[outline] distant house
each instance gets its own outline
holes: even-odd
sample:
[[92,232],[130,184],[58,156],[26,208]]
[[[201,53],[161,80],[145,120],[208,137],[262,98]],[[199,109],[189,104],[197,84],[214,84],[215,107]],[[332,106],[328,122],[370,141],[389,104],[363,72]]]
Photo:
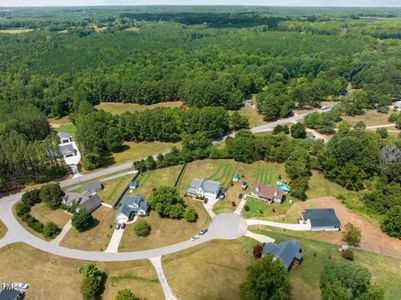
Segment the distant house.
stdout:
[[282,203],[284,196],[284,191],[278,188],[275,188],[269,185],[259,184],[260,183],[256,183],[252,185],[252,187],[251,196],[260,199],[267,201],[271,203],[275,202],[276,203]]
[[335,213],[334,209],[330,208],[323,209],[307,209],[303,210],[301,218],[301,222],[306,223],[310,222],[312,231],[339,231],[341,227],[340,222]]
[[77,155],[77,150],[73,148],[73,145],[71,144],[63,144],[59,146],[60,152],[64,159],[65,158],[71,157]]
[[94,193],[98,192],[102,190],[102,186],[100,182],[101,181],[91,181],[93,182],[89,182],[82,185],[82,189],[87,192]]
[[398,101],[394,103],[394,109],[397,111],[401,112],[401,101]]
[[273,256],[273,260],[279,259],[283,263],[284,267],[288,270],[295,268],[302,260],[303,256],[300,242],[296,240],[290,241],[285,241],[278,244],[274,243],[267,243],[264,247],[262,253],[263,258],[267,253],[271,253]]
[[18,300],[22,299],[22,297],[18,291],[14,289],[0,289],[0,300]]
[[56,135],[58,135],[60,142],[60,144],[63,144],[72,142],[73,140],[72,136],[67,133],[63,132],[60,132]]
[[75,193],[68,193],[64,196],[62,200],[62,204],[63,204],[70,208],[72,207],[76,207],[76,211],[78,211],[85,208],[86,209],[90,212],[92,212],[98,208],[101,204],[101,200],[98,195],[90,193],[91,192],[85,192],[81,194]]
[[135,196],[128,196],[124,197],[121,205],[116,211],[116,213],[115,218],[117,223],[125,223],[132,219],[132,216],[135,214],[141,216],[148,214],[149,206],[148,202],[138,195]]
[[221,187],[219,182],[205,179],[206,178],[201,178],[203,179],[193,179],[190,186],[187,190],[187,194],[190,196],[195,197],[202,197],[206,198],[210,200],[215,200],[219,198],[222,194],[221,191]]

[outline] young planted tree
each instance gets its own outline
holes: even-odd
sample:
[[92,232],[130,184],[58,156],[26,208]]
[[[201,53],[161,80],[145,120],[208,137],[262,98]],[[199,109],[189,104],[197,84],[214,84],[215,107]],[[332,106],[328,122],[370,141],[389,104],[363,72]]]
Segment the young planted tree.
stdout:
[[80,289],[82,295],[84,300],[94,300],[99,299],[100,294],[103,288],[105,277],[105,273],[100,270],[93,264],[89,264],[84,267],[82,271],[82,279]]
[[197,221],[198,215],[196,211],[191,207],[187,207],[185,210],[184,215],[184,219],[188,222],[192,223]]
[[343,236],[343,240],[352,246],[358,246],[361,240],[361,233],[360,229],[355,226],[351,223],[347,223],[344,227]]
[[138,236],[142,236],[144,237],[149,235],[151,231],[151,226],[144,220],[140,220],[136,222],[133,228],[136,235]]
[[54,238],[60,233],[61,229],[53,222],[49,222],[45,224],[43,228],[43,235],[44,235],[46,239],[52,239]]

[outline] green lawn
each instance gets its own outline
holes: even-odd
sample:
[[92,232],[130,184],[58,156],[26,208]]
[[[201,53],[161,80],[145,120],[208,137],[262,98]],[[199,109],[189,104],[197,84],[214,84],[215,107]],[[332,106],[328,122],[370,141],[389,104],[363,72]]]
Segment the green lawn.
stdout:
[[[263,201],[249,197],[247,202],[248,208],[249,206],[249,211],[243,210],[242,215],[246,218],[268,219],[270,220],[275,218],[275,217],[284,215],[288,210],[295,202],[296,200],[294,199],[291,204],[287,200],[281,204],[275,203],[270,205]],[[288,218],[286,218],[286,222],[290,222]],[[295,218],[294,222],[298,221]],[[289,198],[293,199],[292,197]]]
[[388,118],[391,112],[387,113],[380,113],[375,110],[367,110],[364,114],[351,117],[349,116],[343,116],[342,118],[353,125],[359,121],[363,121],[364,122],[366,126],[370,126],[381,125],[390,124],[390,122],[388,122]]
[[75,136],[76,132],[76,126],[71,123],[65,123],[54,129],[58,132],[64,132],[70,134],[71,136]]
[[0,221],[0,239],[4,237],[7,231],[7,229],[5,225]]
[[372,274],[372,283],[376,283],[384,287],[386,291],[386,299],[392,300],[401,299],[401,271],[400,273],[401,260],[390,257],[384,256],[361,250],[354,250],[354,262],[349,262],[342,258],[338,250],[339,246],[330,244],[315,240],[300,237],[298,233],[287,232],[283,233],[279,233],[270,231],[259,230],[255,232],[275,238],[277,242],[285,240],[297,239],[301,241],[304,252],[304,259],[301,265],[294,270],[290,271],[290,280],[292,287],[293,299],[320,299],[320,290],[319,286],[320,276],[324,266],[329,260],[339,260],[353,264],[359,264],[369,269]]
[[155,104],[149,105],[144,105],[133,103],[110,102],[103,102],[96,106],[95,107],[95,108],[104,110],[111,113],[115,115],[121,114],[125,112],[132,112],[143,111],[146,109],[151,109],[159,107],[168,107],[172,108],[177,107],[181,107],[184,103],[180,101],[175,101],[173,102],[163,102]]
[[116,198],[117,198],[127,185],[130,181],[132,179],[132,175],[127,175],[115,179],[106,181],[102,183],[103,187],[101,191],[97,193],[100,198],[105,202],[109,204],[112,204]]

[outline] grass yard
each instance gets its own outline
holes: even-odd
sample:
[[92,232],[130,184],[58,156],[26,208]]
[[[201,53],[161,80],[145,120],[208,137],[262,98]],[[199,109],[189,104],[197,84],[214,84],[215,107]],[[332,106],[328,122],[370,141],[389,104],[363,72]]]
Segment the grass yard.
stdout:
[[7,229],[5,225],[0,221],[0,239],[4,237],[7,232]]
[[363,121],[366,125],[367,126],[372,126],[379,125],[390,124],[390,122],[388,122],[388,118],[391,112],[386,114],[387,113],[380,113],[375,110],[367,110],[364,114],[351,117],[349,116],[343,116],[342,119],[352,124],[354,124],[358,122],[359,121]]
[[[0,277],[3,282],[12,282],[17,281],[26,282],[31,285],[26,294],[26,299],[81,299],[80,288],[81,276],[80,269],[89,262],[55,256],[33,248],[23,243],[9,245],[4,248],[0,249]],[[139,298],[154,299],[162,299],[163,295],[162,290],[157,277],[153,268],[148,260],[140,261],[111,263],[97,262],[96,264],[99,268],[106,272],[108,277],[106,281],[106,286],[103,295],[103,299],[112,299],[119,289],[130,288]]]
[[67,124],[71,124],[71,120],[70,120],[69,116],[64,116],[66,117],[58,118],[49,118],[48,121],[51,127],[56,128],[60,126],[61,125]]
[[[247,203],[249,207],[249,211],[242,210],[242,216],[245,218],[266,219],[270,220],[280,218],[284,215],[297,200],[294,199],[290,205],[289,200],[287,200],[281,204],[275,203],[270,205],[263,201],[249,197]],[[297,218],[290,218],[286,217],[286,222],[297,222]]]
[[[251,128],[259,126],[264,124],[268,122],[264,120],[263,115],[262,115],[258,112],[256,108],[248,107],[242,107],[238,112],[243,116],[247,117],[249,122],[249,128]],[[229,111],[230,115],[235,111]]]
[[247,238],[242,238],[239,240],[221,241],[223,240],[212,241],[184,251],[163,257],[163,267],[165,275],[174,294],[179,299],[239,299],[239,286],[245,280],[247,267],[253,260],[251,248],[254,241]]
[[170,102],[163,102],[155,104],[149,105],[144,105],[133,103],[110,102],[103,102],[96,106],[95,107],[95,108],[104,110],[111,113],[115,115],[121,114],[125,112],[132,112],[143,111],[147,109],[151,109],[161,107],[167,107],[172,108],[179,107],[183,106],[183,102],[179,101],[172,101]]
[[401,280],[401,260],[361,250],[354,250],[354,262],[347,261],[341,257],[338,250],[339,246],[315,240],[300,237],[298,233],[287,232],[283,233],[271,232],[259,230],[258,233],[267,235],[279,241],[297,239],[301,241],[304,252],[304,259],[301,265],[290,272],[290,280],[294,299],[320,299],[320,287],[319,289],[320,276],[325,264],[330,260],[339,260],[353,264],[358,264],[367,268],[372,274],[372,283],[376,283],[384,287],[386,291],[386,299],[396,300],[401,298],[401,285],[399,284]]
[[62,124],[56,128],[53,128],[58,132],[64,132],[70,134],[71,136],[75,136],[77,128],[76,130],[76,126],[71,123],[64,123],[66,124]]
[[146,237],[137,237],[133,229],[134,224],[128,224],[126,228],[119,247],[119,251],[128,251],[145,250],[165,246],[184,241],[188,239],[195,234],[197,234],[201,228],[207,226],[210,221],[209,217],[204,209],[201,201],[196,201],[189,199],[185,199],[188,206],[194,207],[199,216],[197,222],[193,223],[189,223],[184,220],[176,220],[165,218],[160,218],[158,214],[154,211],[150,212],[149,216],[139,218],[147,221],[152,227],[150,235]]
[[106,249],[112,235],[114,228],[115,210],[102,206],[101,206],[92,213],[93,217],[97,220],[97,224],[90,229],[84,232],[78,232],[74,227],[69,231],[62,241],[60,245],[66,247],[78,249],[83,250],[98,251],[102,251]]
[[31,215],[38,219],[38,220],[44,224],[48,223],[49,222],[53,222],[59,226],[59,228],[63,228],[66,223],[70,220],[71,216],[70,215],[66,213],[61,209],[52,210],[47,207],[45,203],[39,203],[32,207],[31,211]]
[[125,188],[130,181],[132,179],[133,175],[127,175],[115,179],[102,182],[103,188],[102,190],[97,193],[98,195],[105,203],[112,204],[114,201],[120,194]]
[[162,186],[174,186],[175,183],[182,168],[182,165],[174,166],[166,168],[149,171],[143,173],[138,176],[136,180],[140,186],[132,194],[138,194],[144,197],[145,199],[150,197],[153,193],[153,189]]
[[152,142],[124,142],[123,146],[125,150],[118,152],[112,154],[114,161],[114,163],[118,164],[136,160],[145,158],[150,155],[156,155],[156,154],[168,152],[173,146],[180,147],[180,143],[175,143],[161,142],[156,141]]

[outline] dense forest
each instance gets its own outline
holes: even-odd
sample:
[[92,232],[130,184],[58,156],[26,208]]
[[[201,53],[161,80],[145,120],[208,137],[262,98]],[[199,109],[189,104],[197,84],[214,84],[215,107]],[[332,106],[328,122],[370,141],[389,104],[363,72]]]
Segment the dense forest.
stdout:
[[[365,132],[363,126],[351,126],[344,121],[336,128],[343,115],[361,115],[367,108],[388,113],[390,103],[401,98],[401,9],[359,9],[219,7],[112,7],[108,8],[61,8],[0,10],[0,192],[8,191],[23,184],[47,181],[65,175],[66,169],[53,153],[57,152],[57,139],[46,119],[68,116],[77,128],[76,138],[83,155],[83,167],[93,169],[103,165],[111,152],[120,151],[124,141],[182,141],[182,149],[173,149],[171,153],[139,162],[139,169],[162,167],[201,158],[233,158],[238,161],[251,162],[259,159],[285,163],[295,197],[304,199],[311,169],[320,170],[329,179],[351,190],[364,190],[363,201],[372,213],[384,215],[391,207],[400,205],[401,138]],[[295,108],[320,107],[323,100],[337,100],[337,104],[330,112],[309,114],[302,124],[289,128],[285,126],[277,128],[271,136],[255,136],[247,131],[240,131],[235,138],[227,138],[224,149],[215,148],[210,141],[223,137],[231,131],[248,128],[248,120],[239,114],[228,111],[241,109],[246,99],[256,96],[258,110],[267,121],[293,115]],[[158,108],[115,116],[93,107],[101,102],[115,102],[147,104],[182,100],[185,105],[180,108]],[[336,134],[327,145],[305,141],[305,126],[323,133]],[[389,214],[385,230],[390,234],[401,209],[393,209]],[[30,29],[25,33],[9,34],[8,29]],[[392,119],[401,127],[401,116],[395,114]]]

